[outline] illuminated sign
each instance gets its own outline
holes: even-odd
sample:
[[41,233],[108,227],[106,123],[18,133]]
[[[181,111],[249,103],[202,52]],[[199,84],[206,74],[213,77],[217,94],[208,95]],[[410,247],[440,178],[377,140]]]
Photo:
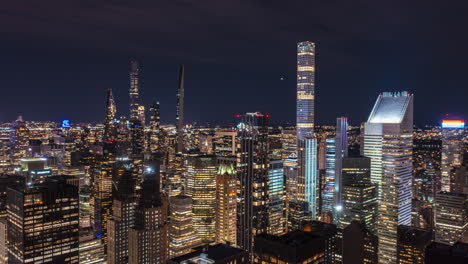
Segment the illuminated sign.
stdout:
[[62,120],[62,128],[69,128],[71,127],[71,123],[70,120]]
[[465,124],[465,121],[463,120],[442,120],[442,128],[464,128]]

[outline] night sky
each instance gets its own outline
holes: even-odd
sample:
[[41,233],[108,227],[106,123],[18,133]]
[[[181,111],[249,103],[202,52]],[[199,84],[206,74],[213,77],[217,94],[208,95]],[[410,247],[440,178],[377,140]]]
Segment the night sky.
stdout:
[[21,113],[25,120],[60,120],[67,117],[73,121],[101,121],[104,117],[106,88],[113,88],[116,96],[118,115],[128,115],[128,61],[132,58],[140,59],[142,67],[141,95],[146,106],[154,99],[161,101],[162,123],[174,123],[178,64],[186,64],[186,122],[226,124],[233,121],[236,114],[248,111],[259,111],[271,114],[273,122],[295,122],[296,42],[306,40],[317,42],[316,71],[316,117],[319,124],[331,124],[337,116],[347,115],[353,125],[365,121],[379,92],[386,91],[408,90],[415,93],[415,124],[436,124],[445,112],[468,119],[466,103],[468,98],[468,1],[372,0],[285,0],[279,1],[161,0],[126,1],[94,0],[16,0],[2,2],[0,9],[0,71],[1,103],[0,120],[12,121]]

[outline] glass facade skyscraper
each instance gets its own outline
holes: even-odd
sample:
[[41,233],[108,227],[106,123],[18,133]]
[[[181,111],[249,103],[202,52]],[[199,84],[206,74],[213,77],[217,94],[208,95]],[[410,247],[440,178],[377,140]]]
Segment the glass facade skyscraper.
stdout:
[[297,139],[300,140],[313,136],[314,122],[314,111],[315,89],[315,43],[307,41],[298,43],[297,48],[297,94],[296,129]]

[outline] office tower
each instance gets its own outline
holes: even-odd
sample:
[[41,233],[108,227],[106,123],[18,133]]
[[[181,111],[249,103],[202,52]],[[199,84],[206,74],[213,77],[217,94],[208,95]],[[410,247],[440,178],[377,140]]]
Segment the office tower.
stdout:
[[457,193],[441,192],[436,195],[435,204],[436,202],[435,213],[435,241],[440,243],[452,245],[456,242],[462,239],[465,234],[468,230],[468,194]]
[[113,95],[112,89],[108,89],[107,92],[106,109],[104,125],[105,125],[104,130],[104,134],[103,139],[106,140],[112,139],[116,139],[117,133],[117,128],[115,123],[116,113],[117,112],[116,105]]
[[425,201],[431,203],[434,201],[435,197],[435,183],[437,175],[434,167],[433,163],[429,162],[426,167],[423,178],[422,183],[422,189],[421,194],[422,192],[421,198]]
[[185,264],[190,263],[209,264],[239,264],[248,263],[248,253],[244,250],[237,248],[224,244],[218,244],[214,245],[210,245],[204,246],[198,248],[194,251],[181,256],[170,259],[167,263],[170,264]]
[[176,153],[185,151],[184,144],[184,137],[183,133],[184,119],[184,91],[185,87],[184,72],[184,65],[180,65],[179,72],[179,81],[177,93],[176,124],[177,139],[176,146]]
[[8,244],[8,240],[7,238],[8,234],[7,225],[8,223],[6,217],[1,217],[0,220],[0,264],[6,264],[8,260],[8,247],[7,249]]
[[430,244],[432,239],[432,235],[431,231],[426,230],[412,227],[408,226],[404,226],[400,225],[398,228],[398,248],[397,263],[402,264],[424,264],[426,247]]
[[160,191],[160,158],[153,155],[146,162],[144,170],[144,180],[142,185],[141,194],[135,213],[135,223],[134,227],[129,229],[129,264],[146,263],[154,264],[159,263],[164,263],[167,261],[169,252],[168,247],[168,226],[167,221],[168,215],[168,205],[167,196]]
[[128,263],[129,250],[128,247],[128,233],[130,228],[134,227],[135,221],[135,212],[137,204],[137,196],[135,195],[134,188],[135,183],[132,175],[132,171],[129,162],[121,161],[116,164],[116,181],[112,206],[112,214],[108,222],[108,236],[107,253],[109,264],[121,264]]
[[31,187],[8,187],[8,263],[78,263],[79,234],[78,230],[79,220],[78,190],[75,186],[67,184],[63,179],[51,177],[44,184]]
[[264,234],[260,234],[255,237],[253,263],[329,263],[334,263],[333,258],[335,251],[335,238],[337,231],[336,226],[319,222],[312,222],[307,226],[305,231],[299,230],[293,231],[283,235],[279,236]]
[[336,173],[335,169],[336,165],[336,139],[332,137],[325,138],[325,180],[322,192],[321,199],[321,213],[334,213],[334,209],[335,199],[334,195],[335,189],[335,177]]
[[135,60],[131,60],[130,63],[130,73],[129,71],[130,79],[130,88],[129,92],[130,96],[130,111],[129,120],[138,120],[141,122],[143,121],[139,119],[139,112],[140,100],[139,96],[140,82],[140,70],[139,63]]
[[216,208],[216,221],[215,225],[216,235],[215,241],[218,243],[232,244],[236,244],[236,232],[237,212],[236,214],[237,206],[237,179],[236,170],[233,163],[221,163],[218,167],[218,171],[216,177],[216,199],[217,203]]
[[456,190],[456,184],[454,172],[455,168],[461,166],[463,157],[462,140],[464,129],[464,120],[442,120],[442,147],[441,170],[441,190],[447,192],[460,192],[460,190]]
[[79,246],[79,264],[89,264],[106,263],[105,253],[105,249],[101,239],[95,237],[93,231],[89,229],[83,230],[80,229]]
[[[306,168],[308,166],[314,166],[318,161],[309,160],[309,164],[306,164],[306,151],[310,154],[317,151],[309,148],[309,150],[305,151],[306,145],[305,138],[313,138],[314,134],[314,118],[315,80],[315,44],[307,41],[298,43],[297,48],[297,94],[296,117],[297,152],[298,158],[298,200],[309,202],[309,206],[315,208],[315,200],[313,204],[310,203],[311,186],[306,186],[306,182],[310,183],[316,181],[311,179],[312,168]],[[313,217],[315,217],[316,211],[315,209],[310,209],[313,213]],[[306,179],[306,170],[308,169],[309,172],[308,179]],[[308,147],[312,147],[312,142],[310,139]]]
[[296,131],[292,129],[284,129],[282,130],[281,131],[282,153],[282,159],[284,160],[290,157],[291,153],[292,154],[296,155],[297,149],[297,140]]
[[[319,181],[317,165],[317,138],[307,138],[303,141],[305,144],[303,162],[304,160],[304,180],[305,200],[308,204],[310,214],[313,220],[315,220],[319,213],[319,205],[320,205],[318,197],[320,192],[320,188]],[[301,180],[299,176],[299,189],[301,189]]]
[[149,146],[149,150],[153,152],[159,149],[160,149],[160,143],[161,145],[160,138],[159,140],[161,130],[160,129],[160,106],[159,102],[157,102],[150,105],[150,125]]
[[305,41],[297,44],[297,107],[296,116],[297,120],[296,128],[297,140],[302,140],[308,137],[313,137],[314,121],[315,72],[315,43]]
[[216,200],[216,157],[211,155],[205,155],[201,154],[199,155],[189,156],[187,162],[187,195],[191,197],[193,201],[193,224],[196,232],[204,243],[212,243],[215,239],[215,222]]
[[375,235],[377,232],[377,214],[378,210],[377,191],[376,185],[371,183],[370,170],[371,163],[370,158],[364,157],[345,157],[342,161],[342,205],[338,227],[343,229],[354,221],[357,221],[365,224],[367,229]]
[[214,136],[213,143],[214,153],[219,156],[234,156],[236,155],[237,141],[236,142],[237,136],[237,132],[234,130],[230,130],[228,131],[216,131]]
[[91,198],[92,192],[89,186],[86,186],[79,190],[79,217],[80,221],[79,225],[80,229],[84,229],[89,228],[93,225],[91,225],[91,220],[93,212],[91,210]]
[[298,199],[297,194],[297,188],[298,190],[297,183],[298,185],[297,178],[297,156],[295,153],[291,153],[288,157],[288,158],[284,160],[284,172],[286,184],[286,201],[288,202],[293,201]]
[[144,128],[140,120],[131,120],[129,125],[130,131],[129,135],[130,137],[131,149],[131,153],[134,157],[141,154],[144,150],[145,142],[144,138],[145,138],[144,132]]
[[438,264],[442,263],[459,264],[463,264],[468,263],[468,243],[457,242],[452,246],[435,242],[433,242],[426,247],[426,253],[425,264]]
[[268,193],[269,197],[269,207],[268,205],[269,220],[268,233],[272,235],[280,235],[285,233],[286,229],[285,214],[284,216],[285,196],[284,188],[285,184],[284,182],[283,161],[281,160],[273,160],[270,161],[268,173],[269,189]]
[[353,220],[350,224],[343,229],[342,256],[342,263],[345,264],[365,263],[366,264],[378,264],[378,237],[371,232],[367,229],[365,224],[358,221]]
[[27,150],[29,143],[30,132],[26,125],[26,123],[20,115],[17,120],[12,124],[12,128],[10,134],[11,154],[10,152],[12,164],[17,165],[21,158],[27,158]]
[[237,166],[238,176],[237,231],[237,245],[251,254],[253,247],[253,237],[258,234],[267,232],[268,224],[268,206],[269,202],[268,195],[268,166],[269,162],[268,157],[268,116],[256,112],[254,113],[247,113],[240,117],[241,121],[237,126],[238,135]]
[[37,184],[43,183],[48,176],[49,178],[52,174],[51,168],[47,166],[47,158],[23,158],[19,160],[21,166],[18,171],[18,175],[19,174],[25,177],[24,178],[26,185],[31,186]]
[[[335,170],[334,193],[334,210],[336,215],[340,214],[340,210],[342,207],[342,162],[343,158],[348,156],[348,134],[347,136],[348,121],[347,117],[338,117],[336,123],[335,156]],[[339,216],[338,216],[334,219],[339,219]]]
[[170,206],[171,218],[169,232],[169,256],[172,258],[189,253],[191,249],[201,244],[201,240],[194,230],[192,222],[193,213],[192,210],[192,200],[189,196],[183,195],[179,195],[170,197]]
[[412,173],[412,139],[413,117],[413,95],[407,92],[392,93],[386,92],[379,95],[368,120],[365,124],[364,147],[364,156],[371,158],[371,180],[378,186],[379,210],[378,232],[379,240],[379,262],[384,263],[395,263],[397,251],[397,225],[411,225]]
[[288,206],[287,215],[287,231],[290,232],[296,230],[302,229],[304,224],[304,223],[309,222],[312,220],[311,214],[310,213],[308,209],[309,209],[308,203],[304,201],[292,200],[294,201],[289,201],[287,205]]
[[147,125],[146,124],[145,110],[145,106],[143,105],[139,105],[138,108],[138,119],[142,125],[143,126]]

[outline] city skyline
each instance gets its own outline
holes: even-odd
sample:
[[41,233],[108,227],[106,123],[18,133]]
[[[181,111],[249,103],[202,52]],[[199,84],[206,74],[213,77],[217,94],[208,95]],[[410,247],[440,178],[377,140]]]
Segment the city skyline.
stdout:
[[[272,114],[272,122],[294,122],[294,110],[291,106],[295,101],[295,72],[294,47],[297,42],[308,40],[317,43],[317,99],[317,124],[332,124],[336,116],[348,116],[352,125],[365,120],[374,96],[383,91],[407,90],[419,95],[415,124],[437,124],[446,112],[466,118],[467,114],[463,107],[468,81],[464,73],[464,62],[468,56],[464,48],[468,42],[468,38],[461,33],[464,15],[455,10],[464,10],[465,4],[454,3],[451,9],[427,5],[423,11],[417,1],[403,5],[398,1],[390,3],[366,3],[356,6],[345,3],[343,8],[337,8],[338,3],[291,3],[283,15],[279,2],[273,1],[270,9],[260,3],[208,3],[189,3],[140,4],[131,8],[117,3],[106,3],[69,8],[61,4],[44,3],[39,7],[21,6],[17,3],[7,3],[0,19],[11,26],[1,31],[5,36],[0,53],[3,59],[0,72],[5,93],[0,102],[6,110],[1,113],[0,120],[9,121],[22,114],[26,120],[56,120],[97,121],[102,119],[102,98],[108,88],[114,89],[119,115],[127,115],[128,95],[128,61],[134,57],[141,60],[141,97],[146,107],[155,99],[161,102],[162,124],[172,123],[175,112],[173,93],[177,88],[177,64],[186,64],[187,109],[186,122],[207,121],[211,123],[226,123],[240,113],[256,111]],[[75,13],[88,14],[89,21],[80,17],[73,19],[66,16]],[[172,17],[174,10],[186,15],[186,19]],[[214,15],[218,13],[232,17],[232,21],[221,19]],[[116,16],[111,10],[125,11],[123,17]],[[180,22],[179,26],[168,25],[172,18]],[[161,16],[148,16],[154,10]],[[301,17],[307,9],[312,13]],[[192,26],[192,19],[201,19]],[[255,13],[260,11],[263,15],[257,18]],[[98,25],[96,29],[90,30],[91,25]],[[210,111],[211,106],[217,108],[216,112]],[[354,27],[349,27],[349,21],[353,21]],[[203,27],[207,24],[218,25],[211,27]],[[334,17],[333,23],[328,17]]]

